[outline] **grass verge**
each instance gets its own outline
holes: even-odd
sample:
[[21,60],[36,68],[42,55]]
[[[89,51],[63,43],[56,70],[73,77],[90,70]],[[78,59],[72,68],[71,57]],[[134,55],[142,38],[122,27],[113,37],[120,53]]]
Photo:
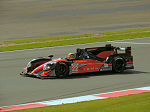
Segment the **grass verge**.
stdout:
[[62,36],[52,37],[38,38],[27,39],[19,40],[5,41],[3,42],[8,44],[11,43],[18,44],[22,43],[26,43],[39,42],[44,42],[49,41],[60,40],[65,39],[63,40],[68,39],[72,39],[82,37],[88,37],[92,35],[90,34],[86,34],[82,35],[76,35]]
[[141,93],[143,94],[132,95],[119,97],[113,98],[111,98],[100,100],[89,101],[77,103],[71,104],[60,105],[56,106],[46,107],[31,109],[22,110],[12,111],[10,112],[149,112],[150,108],[150,93]]
[[139,38],[150,37],[150,28],[146,28],[148,29],[144,29],[130,30],[124,31],[106,32],[97,34],[93,34],[77,35],[68,36],[56,37],[39,38],[33,39],[16,40],[10,41],[5,41],[1,43],[0,44],[0,52],[8,51],[19,50],[29,49],[38,48],[48,47],[57,46],[71,45],[76,44],[81,44],[90,43],[99,42],[110,41],[119,40],[130,39]]

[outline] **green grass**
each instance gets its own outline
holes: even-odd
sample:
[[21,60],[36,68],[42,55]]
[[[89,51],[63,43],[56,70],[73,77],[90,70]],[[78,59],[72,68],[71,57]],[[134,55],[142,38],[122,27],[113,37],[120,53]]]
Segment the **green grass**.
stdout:
[[113,98],[111,98],[100,100],[89,101],[77,103],[71,104],[59,105],[57,106],[45,107],[33,109],[29,109],[14,111],[10,111],[13,112],[150,112],[150,93],[144,93],[142,94],[132,95],[119,97]]
[[[55,37],[41,38],[31,39],[17,40],[4,42],[4,43],[8,43],[8,45],[0,47],[0,52],[8,51],[19,50],[29,49],[38,48],[48,47],[57,46],[71,45],[76,44],[94,43],[97,42],[111,41],[118,40],[130,39],[139,38],[150,37],[150,28],[146,28],[148,29],[143,29],[131,30],[125,31],[107,32],[103,33],[94,35],[94,34],[76,35],[69,36]],[[36,42],[37,43],[32,43],[32,42]],[[25,44],[25,43],[29,43],[30,44]],[[85,37],[87,38],[82,38]],[[64,40],[67,39],[69,40]],[[52,42],[47,42],[50,41]],[[10,45],[13,44],[15,45]]]
[[62,36],[52,37],[38,38],[27,39],[19,40],[5,41],[3,42],[6,43],[16,43],[14,44],[26,43],[39,42],[51,41],[58,40],[67,39],[71,39],[83,37],[88,37],[92,35],[90,34],[86,34],[82,35],[76,35]]

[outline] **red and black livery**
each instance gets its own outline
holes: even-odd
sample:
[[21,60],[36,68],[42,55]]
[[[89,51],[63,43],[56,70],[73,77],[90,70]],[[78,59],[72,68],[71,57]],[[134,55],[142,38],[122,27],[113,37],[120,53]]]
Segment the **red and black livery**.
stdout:
[[73,55],[74,58],[70,58],[68,57],[66,58],[52,59],[53,55],[50,55],[49,58],[39,58],[31,60],[27,65],[26,69],[25,67],[25,72],[20,73],[20,75],[27,76],[32,76],[42,78],[40,79],[55,77],[60,78],[64,78],[69,76],[70,75],[80,73],[94,72],[105,71],[112,71],[116,73],[120,73],[127,69],[132,69],[134,68],[133,63],[133,57],[131,54],[131,47],[119,48],[121,47],[115,47],[110,44],[108,44],[103,47],[99,47],[80,49],[79,47]]

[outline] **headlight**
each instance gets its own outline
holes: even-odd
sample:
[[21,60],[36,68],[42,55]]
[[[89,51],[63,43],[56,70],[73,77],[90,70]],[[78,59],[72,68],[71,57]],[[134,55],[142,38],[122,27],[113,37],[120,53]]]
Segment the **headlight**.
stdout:
[[27,65],[27,68],[31,67],[32,65],[30,61]]
[[43,68],[44,71],[50,70],[51,66],[51,64],[45,64]]
[[52,63],[48,63],[44,65],[43,70],[45,71],[49,70],[53,70],[55,67],[55,63],[53,61]]

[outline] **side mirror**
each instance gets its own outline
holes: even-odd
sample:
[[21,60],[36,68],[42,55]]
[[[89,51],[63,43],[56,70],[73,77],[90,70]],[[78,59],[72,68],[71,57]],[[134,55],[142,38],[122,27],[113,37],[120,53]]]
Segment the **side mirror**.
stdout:
[[47,56],[51,58],[55,56],[53,55],[49,55],[50,56]]

